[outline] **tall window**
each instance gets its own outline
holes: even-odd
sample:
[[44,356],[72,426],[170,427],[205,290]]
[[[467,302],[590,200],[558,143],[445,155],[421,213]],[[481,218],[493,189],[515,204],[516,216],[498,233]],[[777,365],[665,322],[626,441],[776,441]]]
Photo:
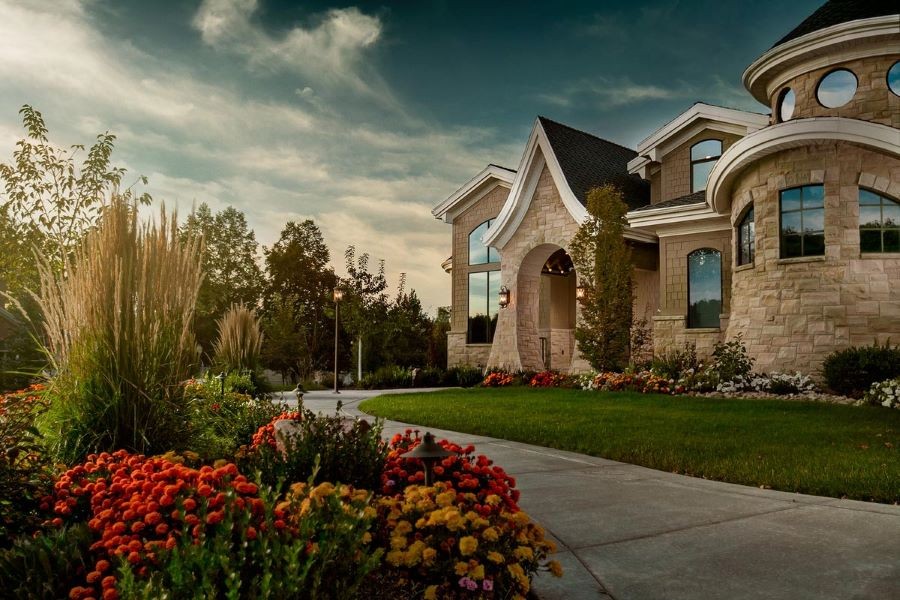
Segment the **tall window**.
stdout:
[[703,248],[688,254],[688,328],[716,328],[720,326],[720,317],[722,306],[722,287],[721,254],[718,250]]
[[467,344],[491,343],[496,328],[499,306],[498,301],[500,285],[500,271],[487,271],[469,274],[468,311],[468,323]]
[[859,189],[859,221],[861,253],[877,253],[900,252],[900,202],[865,189]]
[[721,155],[722,151],[722,141],[714,139],[709,139],[694,144],[691,148],[691,185],[692,193],[700,191],[705,189],[709,175],[715,163]]
[[820,185],[810,185],[780,191],[781,232],[780,257],[787,258],[825,255],[824,224],[824,187]]
[[754,209],[752,203],[744,212],[743,216],[738,223],[737,230],[737,265],[751,264],[755,258],[755,232]]
[[496,249],[484,245],[481,241],[481,239],[492,223],[493,219],[484,222],[469,233],[469,264],[474,265],[499,262],[499,255]]

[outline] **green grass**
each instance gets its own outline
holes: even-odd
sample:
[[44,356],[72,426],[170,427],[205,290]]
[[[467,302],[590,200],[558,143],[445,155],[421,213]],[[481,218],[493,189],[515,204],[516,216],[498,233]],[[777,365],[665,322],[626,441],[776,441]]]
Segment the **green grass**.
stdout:
[[379,396],[362,403],[361,409],[373,415],[415,424],[501,438],[598,456],[666,471],[743,484],[811,494],[893,503],[900,502],[900,411],[866,406],[860,407],[804,402],[768,400],[732,400],[552,389],[518,388],[453,390],[429,393]]

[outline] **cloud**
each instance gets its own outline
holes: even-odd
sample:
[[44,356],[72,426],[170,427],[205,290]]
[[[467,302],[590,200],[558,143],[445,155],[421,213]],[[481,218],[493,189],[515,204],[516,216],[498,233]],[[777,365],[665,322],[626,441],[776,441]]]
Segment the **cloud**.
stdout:
[[309,27],[296,26],[277,37],[267,32],[260,23],[252,19],[259,9],[258,0],[204,0],[196,12],[193,23],[206,44],[221,51],[238,54],[246,59],[252,69],[287,70],[323,83],[349,85],[360,91],[373,91],[373,84],[377,84],[380,94],[385,91],[381,82],[371,77],[367,81],[361,70],[365,53],[381,38],[383,27],[379,18],[364,14],[355,7],[328,10],[317,18],[316,24]]
[[636,83],[627,78],[612,80],[602,77],[591,79],[582,79],[563,87],[559,92],[538,94],[537,99],[552,105],[565,108],[576,106],[591,106],[603,110],[608,110],[635,103],[656,100],[667,100],[693,97],[695,92],[692,87],[682,83],[672,87],[664,87],[652,84]]

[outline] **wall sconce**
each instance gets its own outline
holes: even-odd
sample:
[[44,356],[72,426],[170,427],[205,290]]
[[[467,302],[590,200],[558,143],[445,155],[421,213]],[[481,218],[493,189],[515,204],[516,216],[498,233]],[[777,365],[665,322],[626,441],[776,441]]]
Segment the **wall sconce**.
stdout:
[[499,291],[498,298],[498,303],[501,308],[505,308],[509,305],[511,297],[511,292],[506,286],[502,286]]
[[580,301],[585,299],[587,294],[587,289],[584,285],[580,284],[576,288],[576,299]]

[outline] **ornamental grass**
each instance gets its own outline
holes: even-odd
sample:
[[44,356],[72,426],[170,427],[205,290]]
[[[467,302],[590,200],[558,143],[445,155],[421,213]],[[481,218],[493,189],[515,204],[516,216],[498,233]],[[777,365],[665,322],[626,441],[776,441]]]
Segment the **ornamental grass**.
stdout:
[[198,239],[179,240],[176,215],[161,209],[157,222],[140,223],[136,204],[115,197],[106,208],[97,228],[89,233],[60,273],[46,260],[39,260],[41,287],[36,299],[43,314],[47,354],[55,374],[49,385],[50,410],[41,425],[57,458],[70,464],[93,452],[121,449],[150,453],[182,448],[188,438],[181,383],[192,374],[200,356],[191,327],[201,279],[200,244]]
[[214,345],[215,362],[227,372],[238,371],[236,372],[254,371],[258,368],[263,338],[260,322],[254,311],[241,304],[232,304],[228,311],[217,321],[218,337]]

